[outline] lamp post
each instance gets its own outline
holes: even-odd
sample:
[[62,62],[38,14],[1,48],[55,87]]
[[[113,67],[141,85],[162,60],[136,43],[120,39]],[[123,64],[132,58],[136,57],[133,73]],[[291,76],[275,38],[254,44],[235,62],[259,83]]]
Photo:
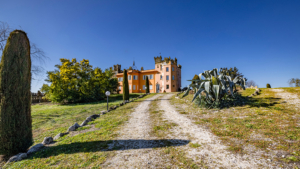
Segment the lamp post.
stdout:
[[105,94],[107,97],[107,112],[108,110],[108,97],[110,96],[110,92],[108,91],[107,90]]

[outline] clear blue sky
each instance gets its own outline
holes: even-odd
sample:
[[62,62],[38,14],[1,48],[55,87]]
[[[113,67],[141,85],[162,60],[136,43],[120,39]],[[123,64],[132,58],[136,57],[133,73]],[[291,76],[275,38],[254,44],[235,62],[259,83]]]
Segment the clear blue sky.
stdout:
[[[161,53],[162,57],[177,57],[179,62],[182,66],[182,83],[184,87],[190,83],[186,80],[190,79],[196,74],[215,68],[236,66],[249,80],[253,80],[261,87],[265,87],[266,83],[270,83],[272,87],[283,87],[288,86],[287,81],[291,78],[300,78],[300,1],[277,1],[273,0],[265,1],[228,0],[220,1],[207,0],[187,1],[161,1],[101,0],[47,0],[24,1],[4,0],[0,4],[0,21],[6,22],[13,28],[22,28],[28,35],[29,39],[43,49],[50,59],[45,66],[46,71],[54,70],[54,65],[60,63],[59,58],[77,58],[77,60],[88,59],[93,66],[105,69],[117,64],[122,64],[122,68],[131,66],[134,57],[138,68],[142,66],[146,69],[154,69],[154,57]],[[36,91],[42,86],[43,82],[32,82],[32,91]]]

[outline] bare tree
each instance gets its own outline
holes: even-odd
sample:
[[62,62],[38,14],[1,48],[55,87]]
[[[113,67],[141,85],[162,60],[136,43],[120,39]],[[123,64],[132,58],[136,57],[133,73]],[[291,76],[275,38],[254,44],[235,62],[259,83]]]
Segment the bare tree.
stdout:
[[291,78],[288,82],[290,87],[300,87],[300,79],[296,78]]
[[[45,65],[45,60],[47,60],[49,59],[45,54],[43,50],[37,47],[34,43],[30,43],[31,49],[32,71],[31,69],[31,71],[33,76],[32,77],[33,80],[38,80],[42,79],[45,72],[45,70],[43,67],[44,63]],[[0,21],[0,53],[2,53],[6,44],[7,39],[9,35],[12,30],[7,23],[3,22]]]
[[255,86],[253,87],[258,86],[253,80],[252,80],[250,80],[246,82],[246,87],[248,87]]

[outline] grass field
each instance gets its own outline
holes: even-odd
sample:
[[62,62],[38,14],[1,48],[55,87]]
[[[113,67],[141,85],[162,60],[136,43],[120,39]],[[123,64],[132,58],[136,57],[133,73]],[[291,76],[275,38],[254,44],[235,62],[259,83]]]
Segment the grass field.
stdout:
[[[269,89],[261,89],[260,95],[258,95],[248,99],[247,103],[243,106],[227,108],[219,110],[215,109],[208,110],[200,108],[191,102],[193,95],[189,95],[183,99],[177,99],[173,98],[171,102],[173,104],[178,108],[183,107],[183,112],[188,112],[187,115],[194,120],[196,124],[208,127],[213,133],[221,138],[224,143],[228,146],[231,151],[238,153],[251,153],[251,150],[260,149],[264,150],[266,158],[268,158],[269,152],[274,151],[278,151],[276,160],[286,163],[299,163],[300,159],[300,112],[295,109],[288,106],[286,102],[280,98],[277,98],[274,92]],[[299,88],[283,88],[285,91],[293,93],[299,96],[300,92]],[[247,89],[240,92],[244,96],[248,96],[253,93],[256,89]],[[187,103],[184,99],[188,100]],[[254,146],[256,148],[250,148]],[[188,106],[183,106],[187,104]]]
[[[132,111],[134,107],[146,98],[153,96],[152,94],[125,105],[104,115],[89,123],[95,127],[95,130],[83,133],[73,136],[71,134],[61,137],[55,144],[45,148],[41,151],[37,152],[30,156],[25,160],[7,165],[4,167],[15,168],[47,168],[51,167],[58,168],[78,168],[82,167],[87,168],[93,168],[105,162],[106,158],[114,154],[114,151],[104,151],[108,144],[118,135],[116,132],[119,126],[128,120],[128,116]],[[80,124],[87,116],[95,114],[99,114],[101,110],[106,110],[106,101],[101,102],[84,104],[60,105],[45,104],[41,105],[33,105],[32,108],[33,130],[34,136],[34,144],[41,143],[44,137],[49,136],[53,137],[60,132],[66,132],[69,126],[73,125],[76,122]],[[109,105],[112,106],[122,102],[122,95],[111,95]],[[131,94],[130,97],[133,98],[138,96],[141,94]],[[79,129],[82,131],[90,129],[90,127],[86,127]]]

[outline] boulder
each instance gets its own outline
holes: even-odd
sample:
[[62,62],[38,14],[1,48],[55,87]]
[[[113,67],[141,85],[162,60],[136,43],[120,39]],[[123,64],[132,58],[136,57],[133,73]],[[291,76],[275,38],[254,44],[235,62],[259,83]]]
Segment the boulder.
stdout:
[[46,145],[52,143],[53,142],[53,138],[51,137],[45,137],[42,143],[42,144]]
[[27,154],[30,154],[38,151],[45,146],[41,143],[40,143],[38,144],[37,144],[31,147],[27,152]]
[[84,120],[81,124],[81,126],[83,126],[88,125],[86,124],[90,121]]
[[89,116],[93,119],[95,119],[101,116],[99,115],[96,114]]
[[74,125],[76,129],[80,127],[81,127],[78,123],[74,123]]
[[92,122],[92,118],[90,116],[86,118],[86,121],[90,122],[91,120]]
[[76,129],[77,128],[73,125],[69,127],[67,131],[70,132],[71,131],[75,131]]
[[20,161],[25,158],[27,157],[27,153],[20,153],[16,155],[11,157],[7,162],[7,163]]
[[69,133],[60,133],[56,135],[53,139],[54,140],[56,140],[61,137]]

